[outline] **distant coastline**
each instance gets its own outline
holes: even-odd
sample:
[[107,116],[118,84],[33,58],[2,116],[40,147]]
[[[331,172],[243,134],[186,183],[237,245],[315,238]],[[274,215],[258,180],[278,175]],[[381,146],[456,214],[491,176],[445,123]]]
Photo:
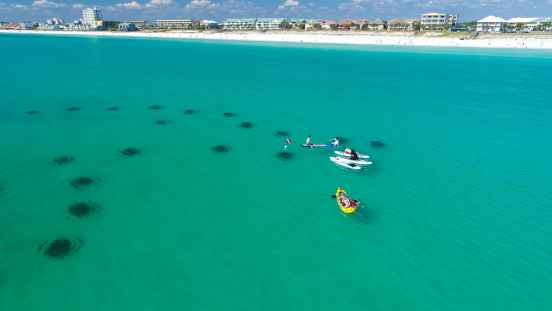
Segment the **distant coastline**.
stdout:
[[386,46],[441,47],[515,49],[552,49],[552,34],[483,34],[474,39],[467,34],[459,34],[451,35],[439,33],[426,33],[422,34],[408,33],[365,33],[346,31],[289,32],[221,32],[199,31],[169,32],[122,32],[88,31],[84,32],[72,31],[47,31],[25,30],[0,30],[0,34],[25,34],[67,36],[127,37],[134,38],[158,38],[196,40],[216,40],[262,42],[281,42],[288,43],[365,45]]

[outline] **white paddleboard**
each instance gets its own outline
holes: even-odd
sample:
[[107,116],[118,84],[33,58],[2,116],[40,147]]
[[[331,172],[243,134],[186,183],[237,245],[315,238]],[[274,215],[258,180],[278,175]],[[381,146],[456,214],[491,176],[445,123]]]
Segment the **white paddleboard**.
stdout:
[[308,148],[326,148],[329,146],[326,144],[313,144],[307,145],[309,144],[304,144],[301,146]]
[[[338,155],[347,157],[351,157],[351,155],[350,153],[346,153],[342,151],[337,151],[337,150],[333,152]],[[369,155],[365,155],[363,154],[357,153],[358,157],[363,159],[367,159],[371,157]]]
[[360,160],[354,160],[347,158],[335,157],[341,159],[340,161],[345,163],[359,165],[370,165],[374,163],[372,161]]
[[349,169],[355,170],[359,170],[363,167],[360,165],[359,165],[352,163],[348,163],[342,160],[347,160],[339,157],[330,157],[330,160],[333,162],[337,165],[345,167]]

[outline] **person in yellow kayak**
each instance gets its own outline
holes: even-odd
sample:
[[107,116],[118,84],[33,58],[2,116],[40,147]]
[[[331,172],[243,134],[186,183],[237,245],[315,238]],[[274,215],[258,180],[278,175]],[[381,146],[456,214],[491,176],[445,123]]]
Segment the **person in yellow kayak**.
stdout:
[[342,187],[339,187],[337,190],[335,195],[332,195],[333,198],[335,198],[342,212],[349,214],[349,213],[353,213],[357,210],[360,205],[360,201],[350,198]]

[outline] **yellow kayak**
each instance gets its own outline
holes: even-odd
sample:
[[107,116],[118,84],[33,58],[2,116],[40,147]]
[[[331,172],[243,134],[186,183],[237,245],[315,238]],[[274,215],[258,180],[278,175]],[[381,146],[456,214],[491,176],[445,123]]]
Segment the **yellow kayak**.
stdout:
[[343,213],[349,214],[353,213],[357,210],[358,206],[357,202],[352,200],[347,194],[343,188],[339,187],[336,191],[336,200],[338,205]]

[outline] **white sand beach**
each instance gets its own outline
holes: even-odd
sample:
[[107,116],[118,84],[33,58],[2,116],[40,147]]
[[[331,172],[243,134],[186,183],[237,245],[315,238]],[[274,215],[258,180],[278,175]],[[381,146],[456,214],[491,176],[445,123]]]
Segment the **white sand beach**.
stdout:
[[541,35],[537,34],[484,34],[472,40],[466,35],[423,34],[403,33],[336,32],[207,32],[191,31],[185,32],[93,32],[45,31],[23,30],[0,30],[0,34],[32,34],[66,36],[128,37],[163,38],[171,39],[248,41],[265,42],[276,42],[316,44],[341,44],[364,45],[399,46],[429,47],[491,48],[526,49],[552,49],[552,34]]

